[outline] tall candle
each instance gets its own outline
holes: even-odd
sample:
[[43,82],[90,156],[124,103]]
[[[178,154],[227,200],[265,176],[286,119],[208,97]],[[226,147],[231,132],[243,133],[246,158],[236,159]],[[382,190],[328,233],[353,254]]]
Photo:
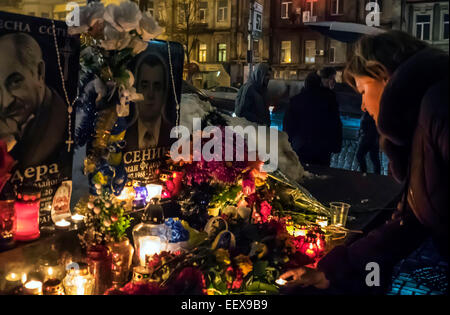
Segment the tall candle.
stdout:
[[162,246],[160,237],[156,236],[144,236],[139,239],[139,255],[140,263],[143,267],[146,263],[146,260],[147,256],[153,256],[154,254],[158,254],[161,252],[161,248]]
[[17,199],[15,203],[16,219],[17,228],[16,229],[15,239],[22,241],[28,241],[36,239],[40,237],[39,224],[40,194],[37,193],[25,194],[18,194]]

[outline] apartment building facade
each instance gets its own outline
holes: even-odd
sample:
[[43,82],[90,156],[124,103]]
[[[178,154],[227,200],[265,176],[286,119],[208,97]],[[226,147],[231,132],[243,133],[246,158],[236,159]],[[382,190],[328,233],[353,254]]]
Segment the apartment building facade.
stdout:
[[436,1],[406,0],[404,16],[405,16],[404,26],[404,30],[416,37],[427,42],[431,45],[438,48],[449,52],[449,1]]
[[367,2],[377,2],[380,8],[380,23],[379,27],[389,29],[400,29],[401,21],[400,17],[401,7],[401,0],[395,0],[383,1],[379,0],[273,0],[271,10],[272,40],[271,47],[272,51],[271,60],[275,74],[275,78],[291,80],[302,80],[310,71],[317,70],[325,66],[331,66],[340,69],[344,67],[352,53],[354,44],[339,41],[323,35],[309,28],[305,23],[316,22],[328,22],[333,21],[366,24],[366,18],[370,11],[367,6]]

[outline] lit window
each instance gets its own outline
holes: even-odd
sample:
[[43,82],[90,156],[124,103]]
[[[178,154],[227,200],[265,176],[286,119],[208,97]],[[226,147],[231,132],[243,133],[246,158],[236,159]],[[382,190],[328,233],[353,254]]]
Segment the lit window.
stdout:
[[227,45],[225,44],[218,44],[218,62],[226,62],[227,58],[226,53],[227,55]]
[[228,1],[226,0],[219,0],[218,4],[217,21],[219,22],[223,22],[227,20],[228,18]]
[[283,1],[281,4],[281,18],[284,19],[289,19],[292,9],[292,1]]
[[206,62],[207,54],[207,45],[205,44],[200,44],[199,49],[199,62]]
[[331,0],[331,15],[339,15],[343,14],[343,0]]
[[310,64],[315,63],[316,49],[316,41],[314,40],[309,40],[305,41],[305,63]]
[[449,38],[449,15],[448,13],[444,13],[443,16],[443,32],[442,37],[444,40],[448,40]]
[[423,14],[421,15],[416,15],[416,36],[418,39],[425,40],[430,40],[431,30],[431,15],[427,14]]
[[291,55],[291,41],[282,41],[281,44],[281,63],[290,63],[292,62]]

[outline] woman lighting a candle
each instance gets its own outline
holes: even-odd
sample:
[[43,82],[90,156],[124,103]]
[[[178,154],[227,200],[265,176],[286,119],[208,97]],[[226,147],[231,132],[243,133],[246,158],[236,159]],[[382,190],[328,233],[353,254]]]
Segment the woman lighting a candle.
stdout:
[[[344,73],[345,80],[362,95],[362,110],[367,112],[375,119],[381,138],[381,147],[390,159],[390,170],[395,179],[404,184],[404,193],[397,210],[386,224],[380,226],[349,246],[339,246],[335,248],[318,263],[317,269],[302,268],[289,271],[282,275],[280,279],[291,280],[286,285],[291,293],[307,293],[302,290],[296,291],[297,284],[303,287],[310,286],[308,294],[326,293],[322,289],[328,289],[326,294],[383,294],[391,283],[391,275],[394,265],[419,247],[427,237],[431,236],[442,257],[448,260],[448,215],[449,203],[448,192],[449,180],[448,176],[449,164],[448,148],[449,144],[448,54],[443,51],[429,47],[426,43],[399,31],[390,31],[377,35],[364,37],[358,42],[354,56],[348,64]],[[365,280],[369,272],[365,268],[370,263],[377,263],[380,271],[380,286],[368,286]]]

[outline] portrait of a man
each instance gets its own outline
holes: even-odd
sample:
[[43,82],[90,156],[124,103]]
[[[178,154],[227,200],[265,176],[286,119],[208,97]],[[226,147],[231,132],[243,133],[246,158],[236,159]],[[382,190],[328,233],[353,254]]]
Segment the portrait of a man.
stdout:
[[127,131],[127,145],[130,150],[170,146],[171,142],[170,136],[170,132],[175,123],[171,117],[170,112],[171,105],[168,104],[170,89],[168,68],[162,57],[157,54],[143,54],[137,62],[135,74],[135,84],[137,92],[143,94],[143,101],[137,102],[136,106],[137,118],[134,123]]
[[18,167],[23,169],[30,166],[43,165],[57,161],[59,153],[64,149],[68,126],[67,108],[63,100],[56,91],[46,84],[46,69],[41,48],[36,40],[30,35],[23,33],[13,33],[0,36],[0,138],[8,142],[8,147],[12,149],[11,154],[18,163]]

